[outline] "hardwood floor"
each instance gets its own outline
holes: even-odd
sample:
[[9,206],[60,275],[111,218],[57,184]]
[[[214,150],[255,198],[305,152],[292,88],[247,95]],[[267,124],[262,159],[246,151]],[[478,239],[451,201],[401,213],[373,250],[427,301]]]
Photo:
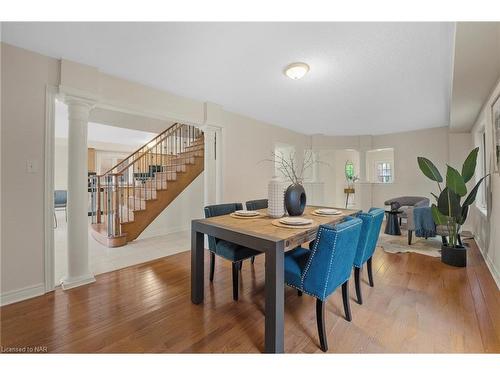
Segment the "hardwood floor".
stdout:
[[[190,252],[186,252],[98,276],[96,283],[69,291],[59,291],[1,308],[1,344],[4,348],[45,346],[49,352],[257,352],[263,351],[264,329],[264,257],[258,256],[254,266],[245,261],[242,271],[239,302],[233,302],[230,263],[217,259],[214,284],[208,282],[208,253],[206,259],[206,281],[205,304],[197,306],[190,303]],[[470,241],[469,264],[464,270],[443,265],[439,259],[417,254],[389,254],[377,248],[373,262],[375,288],[369,288],[365,269],[362,276],[363,304],[358,306],[351,291],[352,322],[344,321],[340,287],[329,299],[326,308],[326,327],[330,352],[352,353],[417,352],[429,353],[438,352],[500,352],[500,294],[475,244]],[[319,352],[314,299],[305,295],[298,297],[295,290],[287,288],[285,292],[285,352]],[[352,279],[350,290],[355,291]]]

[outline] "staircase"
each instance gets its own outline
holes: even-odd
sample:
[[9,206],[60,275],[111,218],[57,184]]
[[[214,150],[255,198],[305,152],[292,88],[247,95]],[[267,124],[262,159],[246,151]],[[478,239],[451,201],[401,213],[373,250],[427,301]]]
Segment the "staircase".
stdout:
[[91,209],[92,213],[91,230],[92,236],[103,245],[110,247],[118,247],[136,239],[149,224],[204,170],[204,133],[194,126],[176,123],[161,133],[104,174],[89,177],[89,190],[91,194]]

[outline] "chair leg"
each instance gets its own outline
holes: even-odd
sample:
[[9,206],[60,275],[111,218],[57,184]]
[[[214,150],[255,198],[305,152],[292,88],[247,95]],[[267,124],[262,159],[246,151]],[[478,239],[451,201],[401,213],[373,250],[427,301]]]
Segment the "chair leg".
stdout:
[[215,254],[212,252],[210,252],[210,281],[212,282],[214,278],[215,259]]
[[352,320],[349,297],[349,280],[348,280],[342,284],[342,294],[344,309],[347,322]]
[[238,267],[241,272],[242,268],[243,261],[239,261],[241,262],[238,262]]
[[411,245],[412,239],[412,230],[408,230],[408,245]]
[[402,223],[402,217],[399,217],[399,224],[401,227]]
[[357,299],[358,304],[362,304],[362,298],[360,280],[360,268],[356,267],[354,267],[355,282],[355,286]]
[[326,352],[328,349],[326,333],[325,326],[325,303],[319,299],[317,299],[316,302],[316,310],[317,324],[320,343],[320,347],[323,352]]
[[251,259],[251,264],[254,264],[255,262],[255,257],[254,255]]
[[299,297],[303,295],[302,291],[298,290],[297,289],[297,294]]
[[367,267],[369,282],[369,284],[372,288],[374,285],[373,279],[372,266],[372,257],[370,257],[367,261]]
[[239,262],[234,262],[236,263],[232,263],[232,271],[233,291],[233,299],[234,301],[238,301],[238,286],[239,266],[240,268]]

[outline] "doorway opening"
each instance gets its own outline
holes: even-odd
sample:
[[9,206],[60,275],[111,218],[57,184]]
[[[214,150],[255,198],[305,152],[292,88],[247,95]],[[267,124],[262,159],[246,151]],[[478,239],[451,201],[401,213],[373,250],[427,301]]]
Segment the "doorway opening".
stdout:
[[[93,215],[97,213],[92,201],[92,191],[90,184],[92,177],[101,175],[120,163],[163,131],[171,126],[174,122],[129,114],[119,111],[97,108],[92,110],[88,125],[87,173],[89,180],[88,211],[89,215],[88,242],[89,264],[91,272],[95,275],[156,259],[190,249],[190,224],[192,219],[202,218],[206,190],[205,171],[198,175],[150,222],[137,238],[123,246],[114,248],[103,245],[93,236],[91,228]],[[67,238],[68,166],[68,108],[64,102],[56,99],[55,103],[52,146],[54,151],[53,166],[53,195],[54,199],[52,231],[53,239],[53,285],[58,286],[66,274],[68,265]],[[127,208],[139,198],[135,193],[126,199]],[[131,178],[135,186],[138,175],[134,172]]]

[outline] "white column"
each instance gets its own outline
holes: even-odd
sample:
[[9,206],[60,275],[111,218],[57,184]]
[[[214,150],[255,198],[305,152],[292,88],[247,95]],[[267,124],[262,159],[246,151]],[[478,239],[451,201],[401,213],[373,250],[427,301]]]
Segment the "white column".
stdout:
[[66,99],[69,114],[68,153],[68,194],[67,209],[68,213],[67,234],[67,258],[68,264],[67,275],[62,281],[62,289],[68,289],[96,281],[89,269],[88,230],[88,178],[87,173],[88,167],[87,160],[88,156],[87,141],[87,132],[89,115],[93,105],[90,101],[71,97]]

